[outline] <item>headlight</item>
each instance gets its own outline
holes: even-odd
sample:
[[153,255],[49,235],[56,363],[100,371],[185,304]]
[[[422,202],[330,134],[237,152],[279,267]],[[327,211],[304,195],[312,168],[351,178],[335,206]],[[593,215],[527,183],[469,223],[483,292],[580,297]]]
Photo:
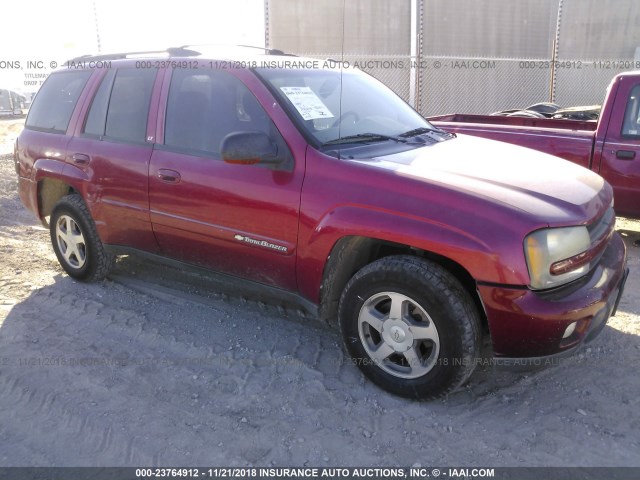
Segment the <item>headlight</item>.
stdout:
[[531,289],[545,289],[555,287],[572,281],[588,273],[592,257],[589,251],[591,244],[590,236],[586,227],[582,226],[544,229],[529,234],[524,240],[524,249],[531,281]]

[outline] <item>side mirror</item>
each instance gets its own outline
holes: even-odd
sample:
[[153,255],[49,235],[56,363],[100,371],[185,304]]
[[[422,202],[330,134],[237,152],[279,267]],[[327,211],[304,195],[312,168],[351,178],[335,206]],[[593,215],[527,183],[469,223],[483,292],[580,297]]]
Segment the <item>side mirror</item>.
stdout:
[[250,132],[238,132],[229,134],[221,141],[221,154],[222,158],[226,163],[244,165],[251,165],[260,163],[267,164],[278,164],[283,160],[277,156],[278,150],[277,145],[273,143],[268,135],[262,132],[254,131]]

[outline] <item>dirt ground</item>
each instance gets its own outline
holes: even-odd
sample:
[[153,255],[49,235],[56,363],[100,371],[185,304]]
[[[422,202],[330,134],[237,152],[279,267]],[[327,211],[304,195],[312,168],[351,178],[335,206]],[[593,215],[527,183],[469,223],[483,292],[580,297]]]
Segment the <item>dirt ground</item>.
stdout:
[[122,258],[110,279],[94,284],[78,283],[65,275],[54,257],[47,232],[20,204],[11,152],[21,121],[0,121],[0,250],[0,466],[413,466],[640,466],[640,248],[632,244],[640,238],[640,222],[620,219],[618,226],[628,246],[631,273],[618,312],[598,338],[580,353],[556,366],[531,373],[479,368],[465,388],[445,399],[429,403],[404,400],[385,393],[363,378],[356,367],[346,361],[337,331],[323,325],[293,307],[249,299],[219,281],[130,258]]

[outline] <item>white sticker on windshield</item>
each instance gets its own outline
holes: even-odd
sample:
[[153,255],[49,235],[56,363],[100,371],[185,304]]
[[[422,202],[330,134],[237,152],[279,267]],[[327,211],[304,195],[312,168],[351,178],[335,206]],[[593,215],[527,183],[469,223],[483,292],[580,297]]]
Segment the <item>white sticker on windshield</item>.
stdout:
[[331,118],[335,116],[331,112],[318,96],[312,91],[310,87],[280,87],[283,92],[292,103],[304,120],[311,120],[323,118]]

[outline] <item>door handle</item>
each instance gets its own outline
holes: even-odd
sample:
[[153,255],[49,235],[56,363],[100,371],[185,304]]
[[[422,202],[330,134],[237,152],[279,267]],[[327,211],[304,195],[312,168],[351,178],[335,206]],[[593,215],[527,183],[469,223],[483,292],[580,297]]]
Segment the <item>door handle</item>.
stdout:
[[79,165],[85,165],[89,164],[90,160],[90,156],[85,154],[80,153],[76,153],[72,156],[73,162]]
[[166,183],[173,183],[171,184],[179,183],[181,178],[179,172],[173,170],[167,169],[159,169],[157,175],[160,180]]
[[635,151],[627,150],[619,150],[617,151],[616,152],[616,158],[623,160],[633,160],[635,157],[636,153]]

